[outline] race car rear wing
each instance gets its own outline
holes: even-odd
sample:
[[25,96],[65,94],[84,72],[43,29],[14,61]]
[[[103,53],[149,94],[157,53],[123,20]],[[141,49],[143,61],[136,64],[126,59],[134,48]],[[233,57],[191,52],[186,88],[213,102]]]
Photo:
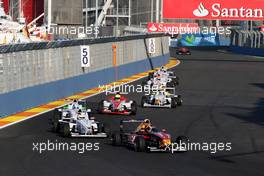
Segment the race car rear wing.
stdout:
[[145,119],[133,119],[129,120],[121,120],[120,123],[131,123],[144,122]]

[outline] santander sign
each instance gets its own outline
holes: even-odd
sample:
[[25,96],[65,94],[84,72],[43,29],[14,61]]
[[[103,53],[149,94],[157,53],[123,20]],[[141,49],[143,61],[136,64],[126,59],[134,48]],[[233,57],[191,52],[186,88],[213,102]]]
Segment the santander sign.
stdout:
[[208,0],[188,0],[182,1],[168,0],[164,0],[164,5],[163,14],[164,18],[170,18],[203,19],[207,19],[214,20],[218,19],[227,20],[264,20],[264,0],[231,0],[233,1],[227,0],[216,0],[212,1]]

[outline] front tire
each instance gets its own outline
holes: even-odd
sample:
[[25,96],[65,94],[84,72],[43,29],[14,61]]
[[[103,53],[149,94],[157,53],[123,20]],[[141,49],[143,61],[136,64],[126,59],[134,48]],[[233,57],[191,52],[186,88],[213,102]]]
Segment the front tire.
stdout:
[[70,137],[70,132],[71,134],[70,129],[70,128],[69,124],[64,124],[63,127],[63,136],[66,137]]
[[144,95],[141,100],[141,107],[144,108],[144,104],[146,103],[147,99],[146,95],[145,97]]
[[146,150],[146,143],[143,137],[140,136],[136,138],[135,143],[135,151],[138,152],[145,152]]

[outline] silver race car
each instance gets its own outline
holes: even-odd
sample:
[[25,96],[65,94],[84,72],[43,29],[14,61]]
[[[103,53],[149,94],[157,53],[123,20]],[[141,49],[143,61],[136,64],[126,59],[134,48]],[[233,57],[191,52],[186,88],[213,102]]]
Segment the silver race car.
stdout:
[[173,88],[166,88],[162,90],[157,90],[156,92],[152,92],[152,94],[147,96],[143,96],[141,100],[141,107],[145,108],[146,107],[153,107],[170,108],[175,108],[182,105],[183,101],[181,97],[181,95],[176,95],[175,93],[175,89]]
[[[96,121],[94,117],[91,116],[91,109],[81,108],[80,109],[81,104],[76,104],[79,102],[74,102],[66,107],[57,109],[54,111],[54,115],[52,121],[53,131],[60,134],[65,137],[88,137],[103,138],[108,136],[108,130],[105,126],[105,125]],[[80,105],[80,106],[75,106],[75,105]],[[79,108],[75,108],[75,107],[79,107]]]

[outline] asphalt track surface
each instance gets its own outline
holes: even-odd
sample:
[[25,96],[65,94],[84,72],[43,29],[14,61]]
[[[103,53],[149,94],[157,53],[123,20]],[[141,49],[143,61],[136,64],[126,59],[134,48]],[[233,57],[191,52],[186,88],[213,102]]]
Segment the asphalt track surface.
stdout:
[[[263,165],[264,161],[264,79],[264,58],[262,61],[258,58],[214,51],[193,51],[191,56],[178,56],[182,63],[174,69],[180,78],[180,85],[177,92],[184,97],[184,106],[174,109],[138,109],[138,115],[132,118],[150,118],[153,124],[159,128],[164,128],[175,137],[179,135],[187,135],[192,142],[232,142],[232,151],[220,151],[214,154],[207,151],[192,151],[184,153],[137,153],[126,148],[110,146],[105,139],[70,139],[61,137],[51,132],[48,118],[53,114],[51,112],[4,129],[0,131],[0,175],[5,176],[50,176],[69,175],[80,176],[87,175],[91,176],[110,175],[130,176],[134,175],[169,176],[207,176],[224,175],[237,176],[252,175],[257,176],[264,175]],[[41,154],[32,150],[34,142],[44,142],[48,140],[63,142],[100,142],[100,151],[88,151],[81,155],[74,151],[55,152],[47,151]],[[96,115],[97,119],[107,123],[114,130],[118,129],[119,120],[127,117],[100,115]],[[89,99],[92,107],[105,96],[99,95]],[[142,94],[131,93],[128,97],[136,100],[139,104]],[[141,84],[139,80],[134,84]]]

